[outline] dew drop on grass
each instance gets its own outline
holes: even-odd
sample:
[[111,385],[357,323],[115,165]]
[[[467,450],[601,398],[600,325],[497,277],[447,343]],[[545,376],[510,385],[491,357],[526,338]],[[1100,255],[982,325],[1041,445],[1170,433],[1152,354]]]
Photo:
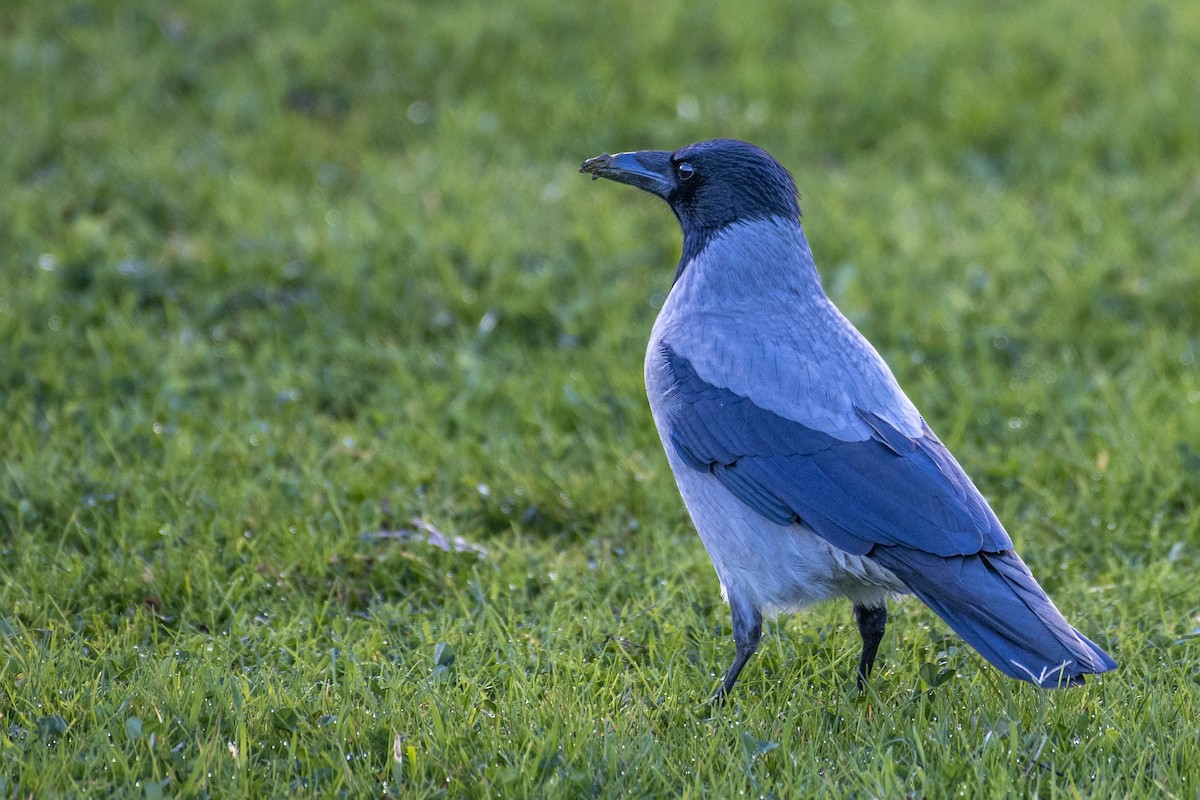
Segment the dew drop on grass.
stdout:
[[556,179],[548,183],[543,189],[541,196],[542,202],[553,203],[559,201],[565,194],[565,189],[562,183]]
[[699,118],[700,108],[699,100],[691,95],[682,95],[677,100],[676,109],[678,117],[685,121],[694,121]]
[[409,121],[416,125],[421,125],[428,121],[432,113],[432,109],[429,103],[418,100],[410,104],[406,111],[406,115]]

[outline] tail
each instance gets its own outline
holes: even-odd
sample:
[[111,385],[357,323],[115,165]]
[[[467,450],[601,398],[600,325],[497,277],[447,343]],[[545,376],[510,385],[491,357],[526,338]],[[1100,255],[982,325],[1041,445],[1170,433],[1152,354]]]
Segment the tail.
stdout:
[[1118,666],[1109,655],[1071,626],[1063,617],[1033,577],[1025,564],[1013,551],[962,556],[943,557],[902,546],[876,546],[869,556],[894,574],[987,660],[1009,677],[1034,683],[1043,688],[1057,688],[1082,684],[1084,674],[1103,673]]

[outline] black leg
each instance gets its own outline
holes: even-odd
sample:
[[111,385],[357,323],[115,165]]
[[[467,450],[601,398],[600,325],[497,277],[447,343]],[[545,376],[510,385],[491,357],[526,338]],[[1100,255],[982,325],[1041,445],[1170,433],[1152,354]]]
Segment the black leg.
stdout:
[[736,646],[736,656],[721,685],[713,696],[711,702],[715,705],[722,704],[730,693],[740,673],[757,648],[761,637],[762,623],[761,613],[750,602],[731,593],[729,597],[732,615],[733,633]]
[[857,604],[853,606],[854,617],[863,642],[863,648],[857,672],[857,682],[859,690],[863,690],[874,664],[879,645],[884,634],[887,620],[887,612],[886,603],[882,603],[877,607],[873,607]]

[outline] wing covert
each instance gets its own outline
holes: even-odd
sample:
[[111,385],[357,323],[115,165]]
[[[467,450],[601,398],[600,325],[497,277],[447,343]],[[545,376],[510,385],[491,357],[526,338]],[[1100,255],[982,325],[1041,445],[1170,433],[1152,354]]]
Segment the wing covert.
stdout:
[[923,436],[911,438],[874,412],[854,409],[873,434],[864,441],[845,441],[757,406],[752,400],[704,381],[690,362],[665,345],[661,353],[672,384],[667,412],[670,445],[689,468],[709,471],[726,488],[755,511],[779,525],[801,520],[831,543],[848,552],[864,555],[877,545],[902,545],[940,556],[966,555],[1012,549],[1012,542],[978,490],[937,437],[922,422]]

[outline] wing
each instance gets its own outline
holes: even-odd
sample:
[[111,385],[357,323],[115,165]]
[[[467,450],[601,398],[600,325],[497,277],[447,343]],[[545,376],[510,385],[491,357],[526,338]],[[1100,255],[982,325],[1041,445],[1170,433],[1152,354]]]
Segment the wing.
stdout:
[[782,525],[800,520],[838,548],[863,556],[877,545],[900,545],[943,557],[1010,550],[1013,543],[979,492],[938,438],[922,423],[923,435],[913,439],[873,412],[855,408],[855,412],[873,434],[863,441],[845,441],[758,406],[752,400],[704,381],[690,362],[665,344],[661,350],[671,387],[666,415],[670,445],[690,468],[711,472],[728,490],[760,514]]

